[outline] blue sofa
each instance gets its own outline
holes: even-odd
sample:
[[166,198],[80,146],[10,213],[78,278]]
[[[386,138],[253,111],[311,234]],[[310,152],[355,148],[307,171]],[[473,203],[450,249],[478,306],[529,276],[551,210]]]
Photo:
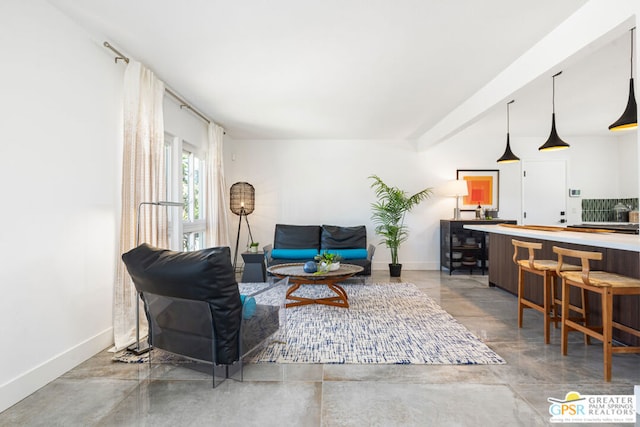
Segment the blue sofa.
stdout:
[[267,266],[289,263],[303,263],[313,259],[317,255],[325,252],[334,253],[340,255],[343,263],[353,264],[361,266],[365,269],[357,275],[371,275],[371,265],[375,249],[375,245],[367,245],[366,229],[364,225],[347,227],[331,225],[302,225],[276,224],[273,244],[264,247],[265,257]]

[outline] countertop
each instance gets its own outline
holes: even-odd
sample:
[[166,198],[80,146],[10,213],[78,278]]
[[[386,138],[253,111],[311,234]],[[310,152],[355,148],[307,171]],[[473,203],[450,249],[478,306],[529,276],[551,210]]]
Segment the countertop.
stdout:
[[505,227],[498,225],[466,224],[464,228],[478,231],[524,237],[542,240],[546,240],[578,244],[599,247],[640,252],[640,236],[631,234],[607,233],[596,233],[565,231],[545,231]]
[[573,224],[577,226],[582,225],[590,225],[594,226],[601,225],[634,225],[638,223],[626,222],[602,222],[586,221],[581,223]]

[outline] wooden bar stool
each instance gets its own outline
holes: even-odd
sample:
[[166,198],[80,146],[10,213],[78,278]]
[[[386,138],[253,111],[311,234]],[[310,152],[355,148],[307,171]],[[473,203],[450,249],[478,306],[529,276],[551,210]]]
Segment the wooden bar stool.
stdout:
[[[518,327],[522,329],[523,323],[523,312],[525,308],[531,308],[544,314],[544,338],[545,344],[549,344],[550,340],[550,321],[553,321],[556,327],[561,318],[558,311],[561,301],[557,295],[556,288],[558,263],[554,260],[536,260],[534,251],[542,249],[542,243],[537,243],[521,241],[512,238],[512,243],[514,247],[513,261],[518,267]],[[524,293],[525,282],[524,277],[524,272],[529,272],[537,275],[543,277],[543,301],[542,305],[525,298]],[[583,296],[581,308],[571,304],[571,310],[579,313],[584,317],[586,312],[585,307],[585,300]],[[528,249],[528,259],[518,259],[518,248],[523,248]],[[571,270],[580,271],[580,266],[566,264],[562,267],[567,270]]]
[[[640,353],[640,347],[613,346],[612,333],[614,328],[618,329],[640,338],[640,331],[612,320],[613,306],[613,296],[618,295],[640,295],[640,279],[633,278],[618,274],[604,271],[590,271],[590,260],[602,260],[602,253],[567,249],[554,246],[553,251],[558,254],[558,268],[557,273],[562,279],[562,288],[563,302],[562,306],[561,351],[563,355],[567,355],[568,332],[574,329],[603,342],[604,378],[607,382],[611,381],[612,353]],[[591,325],[586,322],[582,325],[568,318],[568,306],[565,302],[571,285],[587,291],[596,293],[601,296],[602,312],[602,326]],[[571,257],[581,259],[582,271],[562,271],[561,268],[564,262],[563,257]]]

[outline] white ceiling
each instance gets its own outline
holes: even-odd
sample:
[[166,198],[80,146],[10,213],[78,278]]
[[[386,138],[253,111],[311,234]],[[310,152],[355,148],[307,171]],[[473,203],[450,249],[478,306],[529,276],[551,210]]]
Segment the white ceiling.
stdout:
[[608,126],[620,117],[625,109],[629,92],[630,62],[630,33],[624,30],[622,35],[599,43],[567,59],[552,70],[513,93],[506,99],[485,112],[468,130],[476,135],[504,136],[506,132],[506,106],[508,101],[516,100],[510,107],[510,130],[512,136],[527,137],[542,137],[541,144],[548,137],[551,127],[553,80],[551,76],[559,71],[563,72],[555,80],[555,104],[557,129],[561,137],[568,141],[566,137],[611,136]]
[[[143,63],[196,108],[223,126],[234,139],[321,138],[389,139],[419,137],[584,4],[588,0],[539,0],[535,1],[493,0],[321,0],[249,0],[237,1],[203,0],[176,1],[160,0],[48,0],[87,29],[96,39],[103,38],[131,57]],[[591,133],[605,127],[622,113],[628,94],[629,38],[617,40],[580,61],[575,61],[556,80],[556,110],[561,131],[561,117],[568,133]],[[530,135],[548,135],[551,106],[551,78],[536,82],[513,95],[520,98],[511,108],[512,134],[517,126]],[[504,134],[505,106],[498,105],[480,119],[488,128]],[[622,92],[613,99],[606,94],[613,90]],[[605,110],[610,106],[616,111],[612,114]]]

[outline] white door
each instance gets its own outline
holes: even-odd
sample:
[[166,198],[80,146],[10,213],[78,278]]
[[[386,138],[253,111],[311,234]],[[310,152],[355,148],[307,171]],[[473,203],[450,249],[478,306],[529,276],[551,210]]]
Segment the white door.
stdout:
[[566,164],[564,160],[554,160],[550,161],[531,161],[523,162],[523,181],[522,199],[523,213],[522,224],[529,225],[542,225],[563,226],[566,221],[566,197],[567,192],[566,181]]

